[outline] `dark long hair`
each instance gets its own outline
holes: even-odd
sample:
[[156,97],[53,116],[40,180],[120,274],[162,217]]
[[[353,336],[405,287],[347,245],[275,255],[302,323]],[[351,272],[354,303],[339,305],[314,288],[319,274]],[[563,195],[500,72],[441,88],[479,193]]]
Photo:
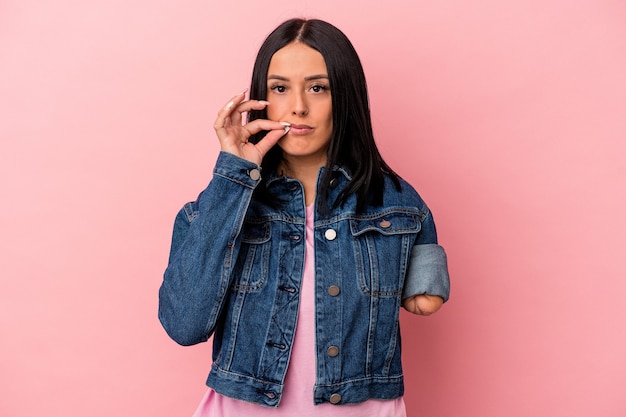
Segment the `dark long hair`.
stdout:
[[[344,166],[353,178],[332,203],[332,207],[342,206],[352,193],[357,196],[357,212],[361,211],[368,205],[381,205],[383,201],[384,176],[389,175],[397,189],[401,190],[398,177],[382,158],[375,143],[371,122],[368,95],[365,77],[361,62],[351,42],[338,28],[321,20],[291,19],[281,24],[269,35],[261,46],[254,65],[250,94],[251,99],[265,100],[267,96],[267,80],[268,70],[272,56],[280,49],[293,42],[298,41],[320,52],[324,59],[327,68],[332,101],[333,130],[328,150],[327,162],[318,192],[320,200],[320,208],[325,211],[328,207],[327,192],[334,166]],[[276,170],[282,158],[282,150],[276,145],[263,159],[262,166],[264,173]],[[266,110],[249,112],[248,121],[267,117]],[[257,143],[266,132],[251,137],[252,143]]]

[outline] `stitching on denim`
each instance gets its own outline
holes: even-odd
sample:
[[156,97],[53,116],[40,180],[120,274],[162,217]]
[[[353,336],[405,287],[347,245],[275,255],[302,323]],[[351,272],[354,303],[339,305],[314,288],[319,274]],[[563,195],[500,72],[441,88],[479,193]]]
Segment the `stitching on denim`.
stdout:
[[324,384],[317,384],[317,388],[335,388],[354,383],[367,382],[371,381],[378,382],[385,382],[383,383],[392,382],[401,382],[403,379],[403,373],[397,375],[382,377],[369,377],[353,379],[345,380],[340,383]]
[[229,181],[233,182],[251,189],[254,189],[258,183],[250,184],[241,180],[237,179],[215,172],[214,175],[225,179]]

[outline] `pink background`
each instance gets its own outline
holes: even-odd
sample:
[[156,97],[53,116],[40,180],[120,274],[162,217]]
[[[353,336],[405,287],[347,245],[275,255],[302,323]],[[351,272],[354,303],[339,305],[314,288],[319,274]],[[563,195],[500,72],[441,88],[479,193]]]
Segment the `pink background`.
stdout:
[[291,16],[321,17],[337,25],[351,38],[363,60],[370,88],[375,130],[384,158],[422,193],[436,215],[441,243],[447,248],[453,282],[451,302],[430,319],[403,315],[408,416],[478,417],[567,416],[626,416],[626,163],[626,4],[618,0],[581,0],[298,1],[248,2],[115,0],[71,1],[3,0],[0,4],[0,233],[0,416],[190,416],[201,397],[210,363],[210,345],[181,348],[168,339],[157,320],[157,292],[166,263],[173,218],[182,204],[196,196],[209,180],[218,148],[212,125],[216,111],[236,92],[248,86],[254,53],[269,30]]

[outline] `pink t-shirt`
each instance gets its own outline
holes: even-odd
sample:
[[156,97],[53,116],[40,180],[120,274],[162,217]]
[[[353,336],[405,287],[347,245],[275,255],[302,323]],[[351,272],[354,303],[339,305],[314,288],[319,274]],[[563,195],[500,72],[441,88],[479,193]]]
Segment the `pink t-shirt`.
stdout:
[[313,402],[313,390],[315,382],[316,362],[310,358],[315,358],[315,317],[314,290],[315,270],[314,266],[313,205],[306,209],[306,242],[305,261],[298,320],[292,352],[286,376],[284,391],[280,404],[276,409],[222,396],[209,388],[193,417],[238,417],[242,416],[267,417],[285,416],[294,417],[332,417],[336,416],[345,417],[406,417],[404,402],[402,398],[391,400],[371,400],[356,404],[334,405],[326,403],[315,406]]

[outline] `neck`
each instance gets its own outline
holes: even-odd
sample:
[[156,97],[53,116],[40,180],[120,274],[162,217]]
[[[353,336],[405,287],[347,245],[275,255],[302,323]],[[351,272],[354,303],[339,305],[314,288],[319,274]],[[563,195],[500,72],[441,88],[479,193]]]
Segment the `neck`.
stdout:
[[314,202],[317,182],[317,178],[319,170],[326,162],[326,158],[320,159],[301,158],[290,156],[292,157],[284,157],[279,165],[278,170],[279,173],[286,176],[297,179],[303,184],[305,195],[305,204],[308,206]]

